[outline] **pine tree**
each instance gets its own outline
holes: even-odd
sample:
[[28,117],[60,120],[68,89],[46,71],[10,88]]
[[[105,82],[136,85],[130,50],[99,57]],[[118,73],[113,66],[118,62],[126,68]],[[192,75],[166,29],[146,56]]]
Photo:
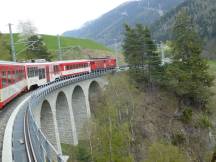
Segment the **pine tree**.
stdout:
[[[123,46],[124,54],[127,63],[132,67],[136,67],[137,68],[131,68],[130,73],[131,78],[133,78],[136,82],[141,83],[144,81],[151,83],[155,82],[158,75],[160,71],[160,59],[157,52],[156,51],[156,46],[152,40],[150,30],[146,27],[142,26],[141,24],[137,24],[134,28],[132,28],[127,25],[125,25],[125,37]],[[148,67],[147,70],[139,69],[137,67],[139,65],[148,65],[145,67]]]
[[208,87],[212,85],[213,78],[208,74],[208,66],[206,61],[201,57],[202,45],[197,33],[196,33],[192,23],[192,21],[185,10],[183,10],[177,15],[173,30],[173,56],[174,54],[173,60],[173,64],[169,65],[166,71],[167,76],[169,79],[169,86],[171,86],[179,98],[179,107],[182,101],[186,100],[190,102],[190,104],[194,105],[198,104],[199,106],[203,106],[207,103],[209,95]]

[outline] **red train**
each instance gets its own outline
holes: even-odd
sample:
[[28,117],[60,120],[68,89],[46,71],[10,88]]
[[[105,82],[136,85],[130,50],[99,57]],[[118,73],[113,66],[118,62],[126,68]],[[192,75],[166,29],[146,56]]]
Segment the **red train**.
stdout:
[[53,62],[35,63],[16,63],[12,62],[0,61],[0,110],[9,102],[13,99],[23,91],[32,89],[40,86],[47,83],[63,77],[68,76],[80,74],[89,73],[99,70],[108,69],[112,69],[116,68],[116,60],[113,58],[101,58],[97,59],[84,60],[62,61]]

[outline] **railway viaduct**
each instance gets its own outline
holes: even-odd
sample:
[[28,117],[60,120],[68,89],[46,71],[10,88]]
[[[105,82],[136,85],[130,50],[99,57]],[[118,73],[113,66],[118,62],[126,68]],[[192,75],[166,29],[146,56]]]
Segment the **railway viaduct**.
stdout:
[[91,115],[92,103],[96,102],[97,98],[99,94],[103,89],[107,83],[106,77],[99,77],[101,78],[96,78],[82,81],[57,89],[43,98],[36,107],[31,110],[34,116],[35,120],[37,124],[44,134],[55,148],[58,152],[62,152],[61,147],[61,143],[68,144],[77,145],[80,139],[86,138],[87,131],[84,127],[86,121],[87,122]]
[[3,144],[2,159],[3,162],[49,161],[67,162],[67,158],[62,153],[61,144],[78,145],[79,140],[88,139],[89,130],[88,125],[88,121],[90,121],[91,114],[94,114],[94,104],[98,101],[98,97],[105,88],[108,83],[107,76],[108,74],[112,75],[119,72],[128,70],[128,67],[122,67],[122,68],[99,71],[94,73],[71,77],[64,78],[46,84],[39,88],[24,99],[17,107],[10,117],[6,126]]

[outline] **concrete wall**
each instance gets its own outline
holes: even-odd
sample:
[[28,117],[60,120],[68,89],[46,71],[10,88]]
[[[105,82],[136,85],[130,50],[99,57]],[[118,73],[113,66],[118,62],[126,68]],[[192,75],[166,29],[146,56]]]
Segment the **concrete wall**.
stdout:
[[87,80],[67,86],[57,90],[50,94],[46,96],[42,102],[35,108],[33,109],[33,113],[35,117],[37,123],[47,137],[56,148],[58,150],[61,152],[61,143],[77,145],[80,139],[87,138],[85,135],[84,125],[88,120],[91,116],[90,102],[96,101],[97,96],[103,88],[108,83],[104,78],[94,78],[96,79]]

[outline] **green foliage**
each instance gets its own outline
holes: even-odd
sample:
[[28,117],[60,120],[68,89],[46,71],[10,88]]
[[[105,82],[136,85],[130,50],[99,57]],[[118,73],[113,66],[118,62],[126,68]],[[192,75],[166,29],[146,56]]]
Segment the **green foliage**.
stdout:
[[202,128],[209,128],[213,127],[212,123],[209,118],[208,115],[204,114],[200,115],[200,116],[198,120],[198,125]]
[[192,18],[196,25],[196,29],[199,34],[202,38],[206,40],[212,38],[214,38],[216,34],[216,21],[214,21],[216,18],[216,6],[215,1],[209,0],[204,0],[206,1],[200,0],[187,0],[178,6],[174,9],[168,12],[157,21],[153,23],[151,27],[155,37],[160,40],[163,39],[163,40],[171,38],[171,34],[172,27],[175,22],[175,18],[182,9],[186,8],[188,12],[188,13]]
[[41,39],[38,35],[34,35],[28,38],[28,42],[26,46],[27,47],[26,51],[26,55],[27,59],[45,59],[49,61],[51,60],[51,54],[48,50],[45,44],[44,43],[42,37]]
[[10,52],[10,49],[9,42],[8,42],[6,37],[4,37],[6,36],[0,33],[0,60],[8,60],[8,61],[12,59]]
[[189,162],[189,161],[186,155],[181,151],[180,151],[178,147],[169,144],[157,143],[153,143],[149,148],[148,154],[148,159],[143,162]]
[[89,151],[86,146],[87,145],[79,144],[76,148],[76,159],[80,162],[91,162],[91,156]]
[[177,146],[180,145],[184,144],[186,140],[186,138],[184,134],[180,131],[177,131],[173,133],[172,136],[172,144]]
[[191,108],[186,108],[183,112],[181,118],[182,121],[186,123],[189,123],[192,119],[192,115],[193,113]]
[[79,144],[77,146],[65,144],[61,144],[62,149],[63,153],[64,154],[69,156],[69,158],[68,162],[91,162],[91,157],[88,147],[88,142],[86,141],[79,141]]
[[213,77],[209,75],[207,62],[201,57],[202,46],[199,38],[193,27],[191,19],[187,14],[187,13],[184,9],[176,18],[176,20],[173,31],[173,38],[174,36],[173,45],[173,63],[167,66],[166,71],[166,76],[168,87],[173,89],[177,96],[182,100],[190,100],[191,105],[196,105],[201,107],[205,106],[208,100],[210,93],[207,88],[212,85]]
[[93,161],[98,162],[106,161],[125,162],[134,162],[133,156],[131,152],[131,147],[133,136],[134,136],[133,131],[133,125],[134,113],[136,106],[136,100],[133,94],[137,92],[135,88],[131,85],[130,85],[128,81],[128,77],[124,75],[118,74],[121,75],[118,79],[113,78],[109,81],[109,85],[98,103],[94,108],[95,116],[91,128],[91,138]]
[[131,78],[135,80],[135,81],[139,83],[143,81],[154,82],[158,79],[159,79],[160,69],[160,58],[157,52],[156,51],[156,46],[153,41],[152,41],[150,32],[148,28],[147,27],[143,27],[141,24],[137,24],[135,28],[131,28],[130,26],[126,25],[125,26],[125,37],[123,47],[124,54],[126,62],[133,67],[139,65],[147,65],[147,72],[142,69],[131,69],[130,72]]

